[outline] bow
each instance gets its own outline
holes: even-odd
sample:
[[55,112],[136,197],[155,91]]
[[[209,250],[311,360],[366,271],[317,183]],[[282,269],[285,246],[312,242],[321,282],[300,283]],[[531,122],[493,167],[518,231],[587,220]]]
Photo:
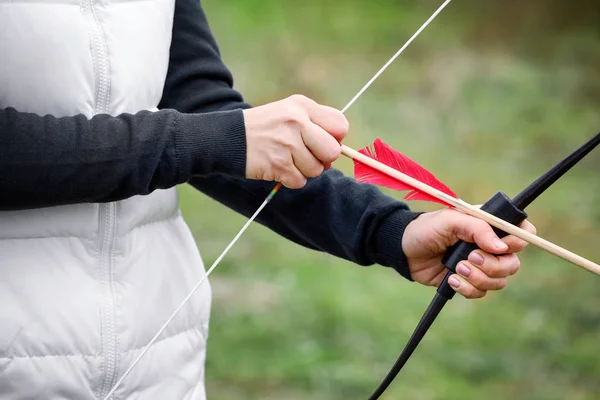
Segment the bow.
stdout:
[[[480,208],[466,209],[471,211],[476,210],[483,213],[499,217],[506,222],[506,226],[511,229],[503,229],[494,223],[496,234],[500,237],[506,236],[508,231],[513,229],[528,217],[524,210],[528,206],[596,147],[600,144],[600,133],[599,133],[527,187],[511,200],[507,195],[502,192],[497,193]],[[448,270],[434,297],[419,322],[408,342],[397,360],[375,392],[370,396],[368,400],[378,400],[395,378],[406,363],[428,330],[447,302],[453,298],[455,292],[448,283],[448,279],[455,271],[457,264],[462,260],[467,259],[470,253],[478,248],[475,244],[460,241],[447,250],[442,260],[443,264]],[[540,247],[562,258],[572,262],[600,275],[600,266],[588,260],[584,259],[548,242],[551,248]],[[416,185],[428,195],[434,195],[437,190],[422,184],[418,181],[414,182],[391,169],[388,173],[395,176],[399,180],[412,187]],[[355,163],[355,168],[366,162],[375,167],[382,167],[375,163],[361,156]],[[453,197],[443,193],[435,197],[447,200]],[[448,205],[455,206],[454,202]],[[460,203],[455,204],[462,207]]]

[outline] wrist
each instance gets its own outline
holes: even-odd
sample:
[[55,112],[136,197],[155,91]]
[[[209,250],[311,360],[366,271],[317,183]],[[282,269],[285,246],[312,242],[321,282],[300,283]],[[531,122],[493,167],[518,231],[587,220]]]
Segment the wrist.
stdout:
[[381,223],[375,233],[374,240],[374,261],[378,264],[393,268],[405,278],[412,281],[407,258],[402,248],[402,241],[406,228],[409,224],[424,212],[415,212],[408,209],[400,209],[389,213]]

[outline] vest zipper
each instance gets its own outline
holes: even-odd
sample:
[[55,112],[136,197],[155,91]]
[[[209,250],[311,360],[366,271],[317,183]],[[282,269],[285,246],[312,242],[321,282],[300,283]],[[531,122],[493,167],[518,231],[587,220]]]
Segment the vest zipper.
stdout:
[[103,358],[101,367],[102,375],[102,382],[98,398],[103,400],[116,381],[117,376],[118,358],[118,340],[116,332],[116,322],[114,293],[113,270],[113,256],[112,254],[115,240],[116,226],[116,203],[100,204],[99,220],[101,225],[100,234],[100,278],[102,289],[101,345]]
[[[97,393],[98,399],[103,399],[113,386],[117,378],[118,364],[118,338],[116,332],[116,319],[113,274],[113,251],[116,235],[116,203],[99,204],[99,274],[102,294],[101,313],[101,383]],[[109,114],[110,86],[110,77],[107,50],[101,25],[97,17],[95,0],[80,0],[80,6],[88,25],[91,51],[95,81],[96,95],[94,109],[94,114]]]

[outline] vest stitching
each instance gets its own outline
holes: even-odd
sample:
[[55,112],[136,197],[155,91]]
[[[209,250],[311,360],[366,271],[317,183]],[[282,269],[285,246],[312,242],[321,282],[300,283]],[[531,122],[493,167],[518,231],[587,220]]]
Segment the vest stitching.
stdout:
[[[15,356],[0,356],[0,360],[8,360],[31,359],[56,358],[61,357],[73,357],[96,358],[102,357],[102,353],[92,354],[84,354],[67,353],[63,354],[51,354],[37,355]],[[203,325],[193,325],[180,331],[161,338],[156,341],[154,345],[169,340],[192,331],[196,331],[200,339],[205,342],[206,340]],[[125,355],[139,351],[144,348],[146,344],[141,345],[119,353]]]
[[[56,235],[54,236],[42,236],[20,237],[0,237],[0,241],[21,240],[33,240],[63,238],[68,239],[79,239],[89,241],[94,241],[98,238],[94,237],[71,235]],[[124,234],[120,236],[115,236],[119,239],[125,238],[138,229],[166,222],[177,220],[181,216],[181,212],[177,210],[177,212],[169,216],[156,220],[145,222],[139,225],[135,225],[129,229]]]
[[88,241],[95,241],[97,237],[92,237],[72,235],[58,235],[54,236],[42,236],[20,237],[0,237],[0,241],[4,242],[5,241],[10,241],[31,240],[55,239],[78,239]]

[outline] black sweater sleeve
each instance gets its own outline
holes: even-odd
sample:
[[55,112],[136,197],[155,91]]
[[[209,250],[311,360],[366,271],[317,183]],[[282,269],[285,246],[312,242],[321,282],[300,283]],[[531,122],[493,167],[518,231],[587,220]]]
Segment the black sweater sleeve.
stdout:
[[[354,179],[344,176],[339,170],[331,169],[315,179],[311,179],[302,190],[290,190],[283,187],[256,220],[286,238],[308,248],[329,253],[361,265],[378,264],[394,268],[410,280],[406,259],[401,249],[401,240],[405,227],[420,214],[413,212],[405,204],[385,195],[375,186],[357,183]],[[217,44],[211,32],[205,15],[198,0],[177,0],[169,69],[166,88],[161,106],[188,113],[198,113],[250,107],[233,87],[233,80],[230,72],[221,60]],[[195,176],[188,182],[195,188],[232,209],[246,216],[252,215],[274,186],[273,182],[252,181],[221,174],[210,174],[203,176]]]
[[187,181],[191,176],[219,172],[242,177],[245,173],[245,129],[241,110],[223,111],[201,114],[184,114],[171,109],[156,112],[142,111],[135,114],[123,114],[118,116],[98,115],[88,120],[84,115],[59,118],[20,112],[12,108],[0,109],[0,202],[0,210],[14,210],[86,202],[107,202],[150,193],[155,189],[168,188]]

